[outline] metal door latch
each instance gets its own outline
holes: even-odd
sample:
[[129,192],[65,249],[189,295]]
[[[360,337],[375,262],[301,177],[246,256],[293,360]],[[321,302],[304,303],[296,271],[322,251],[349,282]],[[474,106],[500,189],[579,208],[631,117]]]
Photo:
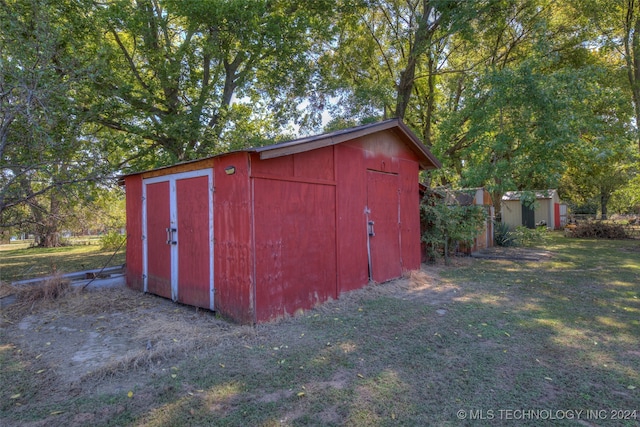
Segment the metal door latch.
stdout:
[[368,221],[368,235],[371,236],[375,236],[374,227],[374,221]]
[[167,239],[166,243],[172,245],[176,245],[177,243],[176,239],[175,241],[174,238],[174,233],[178,231],[176,230],[178,229],[169,227],[167,228],[166,229],[167,235]]

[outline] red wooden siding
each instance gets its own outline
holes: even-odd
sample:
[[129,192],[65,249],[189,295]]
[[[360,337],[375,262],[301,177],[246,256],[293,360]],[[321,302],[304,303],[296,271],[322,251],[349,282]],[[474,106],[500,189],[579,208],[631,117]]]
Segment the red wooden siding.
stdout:
[[[256,276],[256,318],[258,322],[292,314],[297,310],[310,308],[328,299],[337,297],[335,202],[335,186],[332,182],[333,176],[333,147],[327,147],[316,151],[321,152],[319,163],[313,163],[313,156],[288,156],[295,166],[294,170],[306,178],[298,178],[282,173],[290,169],[277,169],[283,163],[270,160],[261,161],[254,158],[252,162],[252,172],[259,171],[253,181],[254,189]],[[281,178],[258,178],[279,174]]]
[[146,196],[147,212],[152,213],[147,216],[147,260],[148,270],[147,288],[148,292],[168,298],[172,298],[171,287],[171,245],[167,244],[167,235],[166,228],[170,226],[171,222],[170,213],[170,186],[168,181],[155,183],[146,185]]
[[401,226],[400,233],[402,270],[414,270],[420,268],[421,260],[420,250],[415,248],[420,248],[421,241],[420,228],[419,183],[417,178],[419,173],[417,162],[401,159],[400,162],[400,224]]
[[127,233],[126,268],[126,275],[127,285],[133,289],[142,291],[144,287],[143,278],[142,251],[142,177],[139,175],[125,177],[126,193],[126,211]]
[[293,156],[287,156],[274,158],[267,161],[260,161],[258,154],[251,154],[251,176],[261,176],[290,177],[294,177],[294,169]]
[[334,147],[327,147],[325,148],[301,153],[293,154],[294,177],[332,181],[335,179],[334,172]]
[[399,173],[399,158],[406,156],[407,158],[414,159],[414,155],[407,149],[402,146],[404,145],[391,131],[367,136],[355,141],[361,148],[364,152],[365,162],[366,169],[390,173]]
[[[214,263],[215,307],[216,311],[241,323],[255,323],[254,309],[255,303],[253,298],[255,281],[253,281],[254,259],[252,244],[252,214],[248,156],[248,153],[235,153],[216,159],[214,170]],[[231,175],[225,174],[225,167],[235,167],[235,173]]]
[[366,185],[363,153],[360,147],[349,145],[345,143],[335,147],[338,179],[337,187],[338,197],[337,236],[338,234],[339,291],[344,292],[360,288],[368,282],[367,232],[365,211],[366,201]]
[[176,180],[176,188],[178,243],[178,301],[187,304],[199,307],[209,308],[210,294],[210,260],[211,256],[209,243],[209,185],[207,175],[191,178]]

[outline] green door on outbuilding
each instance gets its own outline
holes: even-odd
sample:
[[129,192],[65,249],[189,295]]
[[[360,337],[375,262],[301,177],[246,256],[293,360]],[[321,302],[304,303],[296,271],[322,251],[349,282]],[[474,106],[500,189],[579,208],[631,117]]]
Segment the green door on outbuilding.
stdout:
[[530,207],[523,204],[522,205],[522,225],[528,227],[526,228],[534,229],[535,227],[535,213],[534,209]]

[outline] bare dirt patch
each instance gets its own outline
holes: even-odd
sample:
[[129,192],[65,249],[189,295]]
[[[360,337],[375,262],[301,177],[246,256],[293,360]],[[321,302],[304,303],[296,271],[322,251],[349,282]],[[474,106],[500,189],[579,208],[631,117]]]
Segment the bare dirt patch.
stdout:
[[[224,344],[225,340],[234,340],[253,335],[252,328],[233,325],[215,317],[213,313],[173,303],[168,300],[123,288],[113,288],[88,291],[75,290],[59,299],[34,302],[28,306],[18,304],[2,309],[3,341],[19,348],[24,358],[33,360],[33,368],[42,373],[53,375],[52,382],[55,389],[80,390],[90,388],[105,392],[125,390],[135,384],[144,382],[144,378],[158,371],[166,370],[172,359],[185,356],[204,347]],[[118,381],[112,381],[117,375]]]

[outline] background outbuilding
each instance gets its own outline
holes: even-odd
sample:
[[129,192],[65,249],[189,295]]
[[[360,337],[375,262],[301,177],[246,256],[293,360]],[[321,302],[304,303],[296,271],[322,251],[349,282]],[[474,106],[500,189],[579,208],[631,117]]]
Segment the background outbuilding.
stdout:
[[438,168],[440,163],[401,120],[393,119],[381,122],[273,145],[234,152],[154,170],[127,175],[124,179],[127,195],[127,282],[129,287],[163,296],[182,303],[210,309],[242,323],[262,322],[307,309],[347,291],[358,289],[371,281],[382,282],[401,276],[404,271],[420,268],[419,170]]
[[512,229],[518,226],[525,226],[529,228],[535,228],[536,224],[543,225],[553,229],[561,229],[566,223],[566,216],[567,214],[566,205],[561,202],[557,190],[553,189],[528,192],[535,194],[535,202],[531,207],[522,202],[524,192],[516,191],[506,192],[503,196],[501,202],[501,221],[506,224]]

